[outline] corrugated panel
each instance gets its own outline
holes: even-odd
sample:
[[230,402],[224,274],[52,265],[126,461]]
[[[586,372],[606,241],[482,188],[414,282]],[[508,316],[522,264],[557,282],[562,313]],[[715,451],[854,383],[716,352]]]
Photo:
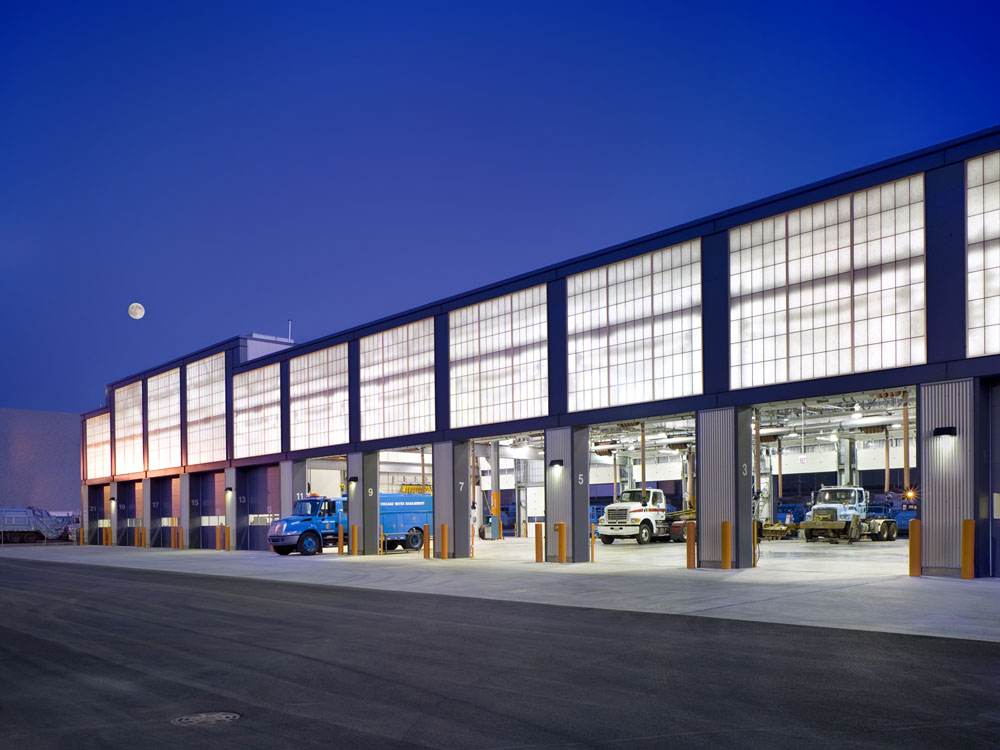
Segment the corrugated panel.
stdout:
[[698,467],[697,484],[698,488],[697,507],[699,531],[700,557],[702,561],[721,562],[721,523],[726,520],[733,522],[736,502],[734,480],[736,475],[735,454],[735,408],[725,408],[697,412]]
[[[546,557],[557,557],[558,550],[556,542],[555,523],[562,522],[567,524],[566,550],[568,557],[572,558],[572,486],[572,430],[569,426],[545,430],[545,462],[546,472],[545,493],[546,539]],[[563,460],[563,467],[558,470],[549,467],[549,462],[556,459]],[[554,540],[550,545],[549,540]]]
[[[972,380],[961,380],[920,386],[921,460],[922,464],[921,513],[923,524],[922,563],[925,568],[961,568],[961,520],[972,518],[974,498],[974,389]],[[934,428],[954,426],[957,432],[955,437],[933,437]]]

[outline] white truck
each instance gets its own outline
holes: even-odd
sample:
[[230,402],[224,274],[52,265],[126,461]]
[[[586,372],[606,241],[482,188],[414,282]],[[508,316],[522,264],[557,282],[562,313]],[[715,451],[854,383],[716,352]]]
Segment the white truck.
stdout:
[[603,544],[611,544],[617,539],[634,539],[640,544],[646,544],[655,538],[668,539],[672,541],[687,541],[687,522],[695,519],[695,510],[679,511],[667,503],[662,489],[629,489],[623,491],[618,501],[608,505],[599,520],[597,529]]
[[898,531],[896,521],[890,518],[868,514],[869,493],[861,487],[851,486],[821,487],[813,493],[813,503],[799,527],[802,531],[806,542],[811,542],[823,538],[833,543],[839,543],[842,539],[850,544],[867,535],[872,541],[895,541]]
[[0,507],[0,540],[4,543],[33,543],[68,539],[68,527],[52,517],[46,509],[28,506],[26,507]]

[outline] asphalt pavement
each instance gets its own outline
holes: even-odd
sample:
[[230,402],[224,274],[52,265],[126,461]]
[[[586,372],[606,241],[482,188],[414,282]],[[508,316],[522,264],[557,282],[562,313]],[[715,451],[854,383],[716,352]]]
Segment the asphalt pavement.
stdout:
[[5,748],[396,748],[661,748],[994,747],[1000,744],[1000,643],[496,600],[0,558],[0,747]]

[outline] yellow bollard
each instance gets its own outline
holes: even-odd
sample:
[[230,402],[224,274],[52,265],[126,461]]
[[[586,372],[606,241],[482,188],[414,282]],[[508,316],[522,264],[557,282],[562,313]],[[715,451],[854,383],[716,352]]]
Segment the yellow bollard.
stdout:
[[723,521],[721,525],[721,565],[723,570],[730,570],[732,561],[732,548],[731,525],[731,521]]
[[448,529],[447,524],[441,524],[440,539],[441,537],[441,559],[448,559],[448,555],[449,551],[448,546]]
[[753,567],[756,567],[759,557],[759,542],[756,521],[752,520],[753,536],[752,558],[753,562]]
[[590,522],[590,552],[591,562],[594,562],[595,544],[594,524]]
[[379,525],[378,530],[379,547],[378,554],[380,556],[384,554],[385,548],[385,544],[384,529],[382,525]]
[[216,551],[222,551],[222,525],[216,525]]
[[227,524],[224,528],[225,546],[225,551],[231,551],[231,541],[230,528]]
[[962,520],[961,553],[961,578],[968,580],[974,578],[974,548],[975,520]]
[[343,556],[344,552],[344,528],[341,523],[338,527],[338,554]]
[[535,523],[535,544],[536,562],[540,563],[544,562],[543,545],[543,523]]
[[918,519],[912,519],[909,525],[909,576],[914,577],[918,577],[922,575],[922,535],[921,521]]
[[183,527],[178,526],[178,549],[183,550],[184,548],[184,540]]
[[557,536],[558,544],[558,563],[566,563],[566,526],[565,522],[559,522],[554,525]]
[[426,523],[423,527],[423,553],[424,559],[430,559],[430,546],[431,542],[430,525]]
[[696,531],[695,522],[689,521],[685,523],[686,535],[686,542],[687,564],[687,569],[695,569],[697,564],[696,555]]
[[357,525],[352,525],[351,528],[350,546],[350,550],[352,555],[358,555],[357,538]]
[[470,526],[470,558],[474,558],[474,549],[475,531],[475,527],[473,522]]

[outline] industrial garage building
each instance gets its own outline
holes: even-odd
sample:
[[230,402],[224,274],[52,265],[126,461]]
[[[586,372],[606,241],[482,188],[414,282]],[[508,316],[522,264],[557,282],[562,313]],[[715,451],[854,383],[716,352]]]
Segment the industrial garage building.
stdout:
[[237,549],[267,549],[267,527],[307,492],[348,497],[349,522],[359,528],[358,551],[374,555],[378,551],[379,494],[432,492],[434,525],[449,524],[448,556],[469,557],[473,531],[484,522],[485,488],[514,535],[531,534],[534,522],[545,522],[545,558],[555,559],[553,524],[567,524],[567,557],[576,562],[589,560],[590,505],[637,484],[661,489],[677,508],[697,504],[698,566],[721,567],[723,521],[733,526],[732,567],[751,566],[754,515],[780,516],[783,500],[803,498],[822,484],[857,483],[890,499],[912,489],[922,526],[922,572],[956,576],[961,566],[962,521],[974,521],[975,575],[996,577],[1000,508],[1000,132],[996,127],[304,344],[258,336],[234,338],[108,385],[107,407],[82,415],[82,504],[90,543],[107,533],[120,544],[213,546],[217,525],[232,528]]

